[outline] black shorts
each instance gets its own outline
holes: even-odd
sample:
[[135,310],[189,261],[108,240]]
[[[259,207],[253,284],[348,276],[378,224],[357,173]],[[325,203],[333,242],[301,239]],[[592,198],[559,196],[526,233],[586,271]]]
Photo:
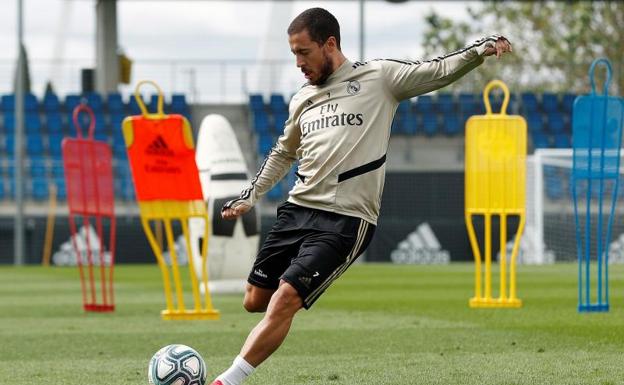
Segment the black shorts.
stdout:
[[361,219],[316,209],[307,208],[286,202],[277,207],[277,220],[264,242],[258,254],[248,279],[249,283],[260,288],[277,289],[281,279],[292,285],[303,300],[303,305],[307,310],[330,285],[336,279],[347,269],[368,246],[375,230],[375,226]]

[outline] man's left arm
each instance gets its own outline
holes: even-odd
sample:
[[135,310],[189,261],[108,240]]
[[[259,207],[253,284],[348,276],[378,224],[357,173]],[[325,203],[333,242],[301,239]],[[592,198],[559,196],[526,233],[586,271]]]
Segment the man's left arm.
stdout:
[[512,51],[511,43],[504,37],[499,35],[494,35],[478,40],[470,46],[435,59],[422,62],[414,62],[395,60],[385,60],[382,67],[390,90],[397,100],[402,100],[430,92],[443,87],[457,80],[467,73],[476,68],[484,61],[484,57],[494,55],[498,58],[504,53]]

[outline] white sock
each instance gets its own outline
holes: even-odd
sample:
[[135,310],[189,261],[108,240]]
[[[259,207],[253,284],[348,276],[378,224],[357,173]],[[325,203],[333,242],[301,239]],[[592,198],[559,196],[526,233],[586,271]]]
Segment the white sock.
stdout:
[[255,368],[251,365],[243,358],[240,355],[235,358],[231,367],[216,378],[219,380],[225,385],[240,385],[248,376],[252,374]]

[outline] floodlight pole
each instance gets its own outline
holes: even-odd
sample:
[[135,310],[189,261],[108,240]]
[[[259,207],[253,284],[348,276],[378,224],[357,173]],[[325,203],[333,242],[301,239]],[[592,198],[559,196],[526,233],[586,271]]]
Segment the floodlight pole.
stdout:
[[360,16],[359,25],[359,58],[360,62],[364,62],[364,56],[365,34],[364,30],[365,30],[364,26],[365,22],[365,15],[364,17],[365,9],[364,4],[365,0],[359,0],[359,18]]
[[25,58],[22,54],[23,40],[23,0],[18,0],[18,13],[17,17],[18,37],[18,57],[16,69],[15,110],[15,133],[14,150],[15,166],[14,181],[15,185],[16,213],[14,225],[14,265],[24,265],[24,218],[23,185],[23,154],[24,114],[24,93]]

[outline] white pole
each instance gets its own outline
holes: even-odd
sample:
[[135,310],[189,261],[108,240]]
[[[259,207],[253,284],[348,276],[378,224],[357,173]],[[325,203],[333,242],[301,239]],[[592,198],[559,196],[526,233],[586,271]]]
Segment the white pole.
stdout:
[[359,23],[359,58],[360,62],[364,63],[365,50],[364,52],[365,46],[365,13],[364,0],[359,0],[359,14],[360,18]]
[[15,111],[15,139],[14,146],[15,172],[14,176],[16,205],[17,211],[14,226],[14,265],[24,265],[24,230],[23,173],[24,111],[24,95],[25,59],[22,55],[23,39],[23,0],[18,0],[18,13],[17,17],[18,35],[18,58],[16,70]]
[[544,197],[543,170],[543,160],[541,151],[539,149],[534,152],[534,180],[535,178],[534,187],[534,206],[535,230],[536,234],[535,245],[537,254],[535,259],[537,264],[545,264],[544,255],[545,248],[544,235],[544,216],[543,201]]

